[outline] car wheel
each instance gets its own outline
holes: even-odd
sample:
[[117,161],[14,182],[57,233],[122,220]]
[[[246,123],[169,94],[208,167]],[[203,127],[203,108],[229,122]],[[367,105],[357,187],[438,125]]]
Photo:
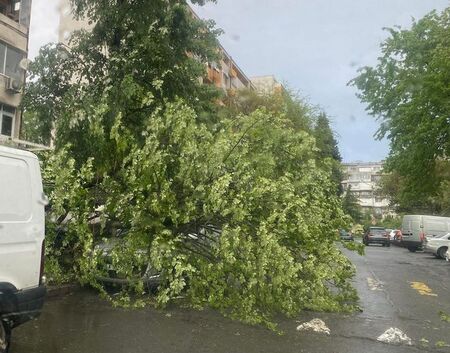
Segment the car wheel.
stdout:
[[386,245],[385,243],[386,247],[390,247],[390,243],[386,243]]
[[7,353],[9,349],[10,342],[11,332],[9,325],[8,326],[6,322],[0,320],[0,353]]
[[445,255],[447,251],[447,248],[446,247],[442,247],[438,249],[437,253],[439,258],[444,259],[445,259]]

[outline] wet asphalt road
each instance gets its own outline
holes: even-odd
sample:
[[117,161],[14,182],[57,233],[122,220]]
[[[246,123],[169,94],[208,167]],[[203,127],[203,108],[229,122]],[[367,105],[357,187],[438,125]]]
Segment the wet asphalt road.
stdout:
[[[228,320],[209,310],[199,311],[171,307],[164,312],[153,309],[131,310],[113,308],[107,303],[99,299],[93,291],[85,290],[61,297],[48,300],[41,317],[16,329],[13,334],[11,353],[139,353],[147,352],[158,353],[257,353],[279,353],[302,352],[332,353],[373,352],[410,352],[437,351],[450,352],[448,347],[437,348],[436,343],[440,341],[450,344],[450,323],[440,320],[439,311],[450,313],[450,264],[423,253],[413,254],[402,248],[370,246],[363,257],[353,253],[348,254],[358,269],[355,283],[360,295],[362,312],[349,315],[306,312],[295,319],[280,319],[280,327],[286,334],[278,335],[263,328],[247,326]],[[378,342],[377,337],[391,327],[399,328],[413,340],[413,346],[394,346]],[[296,331],[297,324],[317,317],[323,319],[332,332],[330,336]],[[421,339],[429,340],[428,347],[422,346]]]

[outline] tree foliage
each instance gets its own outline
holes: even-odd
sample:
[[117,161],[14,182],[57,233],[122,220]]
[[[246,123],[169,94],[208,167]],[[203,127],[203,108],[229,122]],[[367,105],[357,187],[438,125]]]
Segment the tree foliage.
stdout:
[[[117,237],[110,264],[121,277],[132,278],[148,263],[162,278],[155,300],[162,306],[183,294],[194,307],[214,307],[225,314],[249,323],[270,323],[275,312],[293,315],[303,308],[334,310],[349,309],[356,295],[349,282],[355,269],[336,246],[336,230],[345,226],[347,220],[335,191],[330,168],[317,163],[317,148],[310,130],[309,114],[289,114],[289,110],[308,112],[308,107],[297,104],[286,111],[262,106],[247,112],[221,113],[214,103],[217,96],[211,88],[198,84],[204,68],[200,61],[216,57],[214,32],[208,23],[192,18],[183,1],[154,1],[154,7],[142,0],[131,3],[119,0],[109,7],[101,0],[73,1],[77,14],[88,17],[95,25],[91,33],[81,32],[73,39],[70,50],[59,44],[44,48],[32,68],[33,76],[24,102],[26,110],[55,128],[56,153],[46,159],[44,175],[50,200],[47,251],[52,266],[60,265],[83,283],[89,283],[107,295],[99,278],[108,272],[101,249],[94,246],[105,238]],[[124,288],[118,303],[128,305],[132,298],[145,301],[144,283],[137,278]],[[117,238],[118,229],[124,230]]]
[[343,173],[341,167],[342,158],[338,147],[338,143],[330,126],[330,122],[326,114],[322,112],[319,115],[315,124],[314,131],[314,136],[316,140],[316,145],[319,150],[318,155],[318,163],[329,163],[331,166],[332,179],[334,182],[339,196],[343,192],[341,184],[343,180]]
[[351,190],[351,186],[348,186],[343,197],[342,203],[344,212],[351,217],[354,222],[356,223],[360,223],[363,217],[360,205],[358,200],[354,194]]
[[413,22],[411,29],[392,28],[388,29],[390,36],[381,46],[382,53],[376,66],[361,68],[359,76],[350,82],[360,90],[359,98],[368,105],[367,110],[381,121],[381,125],[376,136],[380,139],[386,137],[390,140],[391,150],[386,166],[386,171],[395,171],[402,180],[402,194],[397,201],[402,202],[413,195],[413,199],[420,200],[425,204],[428,198],[435,198],[444,193],[448,193],[448,186],[444,178],[449,172],[440,173],[439,169],[444,165],[446,170],[450,170],[449,158],[450,152],[450,107],[449,103],[450,89],[450,8],[446,8],[442,13],[432,12],[420,20]]

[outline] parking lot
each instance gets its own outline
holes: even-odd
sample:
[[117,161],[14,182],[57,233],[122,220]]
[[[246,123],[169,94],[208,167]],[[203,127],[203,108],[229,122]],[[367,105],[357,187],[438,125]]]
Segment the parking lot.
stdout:
[[[366,256],[360,256],[354,253],[347,253],[358,269],[354,284],[359,292],[362,312],[347,315],[306,312],[296,318],[279,320],[283,335],[279,335],[261,327],[252,327],[231,321],[210,310],[199,311],[174,307],[161,311],[149,308],[141,310],[129,310],[113,308],[90,290],[81,290],[72,294],[48,300],[41,317],[36,321],[26,324],[15,331],[11,353],[34,352],[38,353],[81,352],[104,353],[179,352],[243,352],[247,353],[258,352],[276,353],[301,352],[388,352],[450,351],[450,323],[442,319],[440,313],[450,314],[450,264],[425,253],[411,253],[405,249],[394,246],[388,248],[375,245],[366,248]],[[377,341],[377,337],[390,328],[397,328],[406,334],[411,340],[412,345],[391,346]],[[298,325],[313,318],[321,318],[331,330],[330,336],[296,331]]]

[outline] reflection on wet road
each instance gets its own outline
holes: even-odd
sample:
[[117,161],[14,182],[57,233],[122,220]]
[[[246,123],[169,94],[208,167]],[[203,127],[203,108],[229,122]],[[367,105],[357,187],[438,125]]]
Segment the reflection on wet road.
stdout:
[[[98,298],[94,291],[84,290],[58,298],[48,300],[42,315],[38,320],[26,324],[14,331],[11,353],[139,353],[143,352],[162,353],[192,352],[235,353],[344,352],[404,352],[436,350],[436,344],[450,343],[450,323],[441,320],[439,312],[450,313],[450,264],[422,253],[410,253],[405,249],[394,247],[387,248],[370,246],[363,257],[348,253],[358,270],[355,280],[361,299],[362,312],[349,315],[306,312],[294,319],[280,319],[280,327],[285,334],[279,335],[263,328],[243,325],[229,320],[210,310],[198,311],[172,307],[163,312],[154,309],[130,310],[113,308],[107,303]],[[377,341],[378,337],[391,328],[401,330],[412,342],[412,346],[391,346]],[[315,318],[321,318],[330,330],[330,335],[295,330],[298,325]],[[449,348],[441,347],[441,350],[450,352]]]

